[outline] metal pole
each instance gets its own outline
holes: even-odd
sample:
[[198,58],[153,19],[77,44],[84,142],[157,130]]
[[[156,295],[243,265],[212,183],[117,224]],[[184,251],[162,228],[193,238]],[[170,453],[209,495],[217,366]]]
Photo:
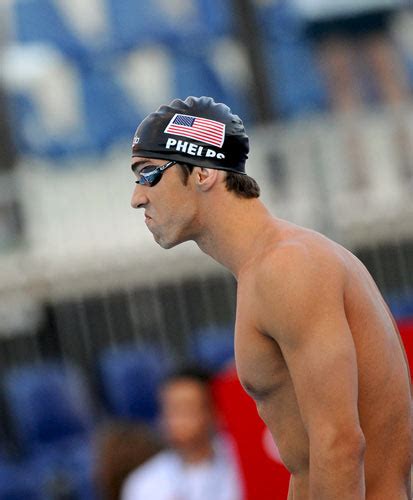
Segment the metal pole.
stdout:
[[270,90],[269,77],[267,69],[264,44],[260,32],[255,7],[252,0],[233,0],[235,18],[240,37],[246,48],[253,78],[252,77],[253,85],[252,90],[255,109],[255,120],[259,123],[266,123],[274,120],[275,116],[275,109]]

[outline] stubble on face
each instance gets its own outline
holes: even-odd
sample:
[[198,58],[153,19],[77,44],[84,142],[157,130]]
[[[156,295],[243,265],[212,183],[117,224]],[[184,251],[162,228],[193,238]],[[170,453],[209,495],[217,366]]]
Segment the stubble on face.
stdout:
[[154,238],[155,242],[164,249],[170,249],[182,243],[193,239],[193,228],[196,218],[196,201],[193,195],[191,186],[188,183],[184,184],[182,180],[182,175],[180,171],[176,170],[175,172],[170,172],[168,178],[163,179],[159,182],[166,181],[162,188],[152,193],[152,199],[148,207],[149,215],[153,214],[153,219],[147,220],[147,226]]

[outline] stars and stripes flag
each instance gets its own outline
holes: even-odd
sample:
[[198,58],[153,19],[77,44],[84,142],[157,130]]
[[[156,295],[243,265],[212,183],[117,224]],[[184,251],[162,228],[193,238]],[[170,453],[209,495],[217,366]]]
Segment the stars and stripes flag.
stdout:
[[187,115],[175,114],[169,123],[164,132],[165,133],[191,138],[221,148],[223,144],[225,135],[225,124],[213,120]]

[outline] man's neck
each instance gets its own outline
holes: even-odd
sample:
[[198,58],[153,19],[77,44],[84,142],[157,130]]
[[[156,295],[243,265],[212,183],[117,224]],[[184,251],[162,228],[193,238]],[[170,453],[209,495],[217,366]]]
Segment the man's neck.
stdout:
[[274,220],[260,200],[256,199],[243,199],[232,197],[227,197],[212,208],[209,206],[202,216],[202,230],[195,241],[202,251],[227,268],[237,277],[242,269],[255,255],[260,242],[264,242],[270,232],[275,231]]
[[214,456],[213,446],[211,442],[203,443],[196,447],[192,447],[189,449],[183,449],[178,452],[183,461],[185,465],[195,465],[204,462],[212,460]]

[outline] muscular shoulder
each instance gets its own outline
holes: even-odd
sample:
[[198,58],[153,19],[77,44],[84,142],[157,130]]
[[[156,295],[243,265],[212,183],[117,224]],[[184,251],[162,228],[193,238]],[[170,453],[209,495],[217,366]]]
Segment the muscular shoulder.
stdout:
[[266,249],[256,267],[254,275],[254,287],[256,296],[261,306],[261,315],[268,328],[268,324],[293,327],[295,323],[313,321],[319,314],[326,313],[342,301],[343,290],[346,277],[346,267],[340,248],[333,243],[320,235],[306,235],[284,240],[279,244]]
[[299,288],[309,286],[313,288],[318,284],[329,282],[339,283],[345,275],[345,266],[340,247],[333,242],[316,233],[305,233],[286,239],[276,244],[268,246],[262,253],[256,264],[254,273],[258,287],[263,286],[265,291],[267,285],[273,285],[275,289],[285,291],[290,287]]

